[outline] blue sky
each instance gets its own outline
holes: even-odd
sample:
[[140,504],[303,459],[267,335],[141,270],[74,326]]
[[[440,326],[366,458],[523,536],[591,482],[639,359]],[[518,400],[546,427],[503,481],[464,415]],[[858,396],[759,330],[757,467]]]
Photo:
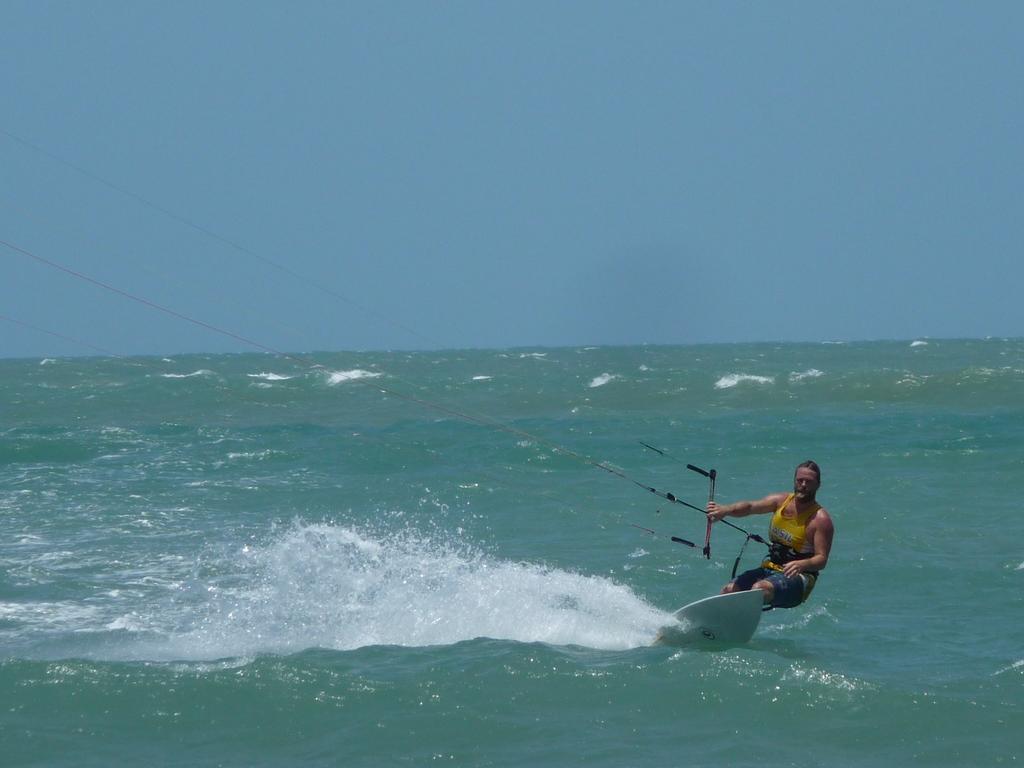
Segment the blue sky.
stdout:
[[[1024,336],[1021,180],[1024,176],[1024,3],[872,2],[793,3],[413,2],[4,2],[0,10],[0,241],[199,320],[284,351],[1009,336]],[[92,354],[91,349],[30,328],[27,324],[120,354],[246,350],[246,345],[125,299],[0,244],[0,357]]]

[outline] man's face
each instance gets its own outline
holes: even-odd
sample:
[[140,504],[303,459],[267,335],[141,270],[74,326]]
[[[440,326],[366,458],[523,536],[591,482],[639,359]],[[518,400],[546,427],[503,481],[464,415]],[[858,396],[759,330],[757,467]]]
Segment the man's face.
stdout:
[[794,491],[798,499],[802,501],[814,499],[818,488],[820,485],[817,474],[808,467],[801,467],[796,470],[794,482]]

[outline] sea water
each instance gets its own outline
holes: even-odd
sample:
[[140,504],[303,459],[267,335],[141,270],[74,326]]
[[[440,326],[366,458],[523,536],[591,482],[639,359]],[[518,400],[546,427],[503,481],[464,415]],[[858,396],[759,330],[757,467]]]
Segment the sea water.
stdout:
[[[0,370],[0,766],[356,766],[437,764],[471,766],[944,766],[1020,764],[1024,757],[1024,450],[1024,341],[986,340],[348,353],[5,360]],[[711,559],[702,558],[703,515],[644,490],[651,486],[703,507],[709,484],[684,464],[718,469],[717,499],[725,502],[789,490],[795,465],[809,458],[823,467],[819,499],[836,521],[835,546],[812,598],[800,609],[768,611],[751,644],[715,651],[649,645],[680,605],[716,592],[728,578],[745,536],[721,524],[713,527]],[[754,567],[765,550],[751,541],[740,567]],[[765,516],[732,521],[763,535]],[[669,540],[672,535],[698,542],[695,550]]]

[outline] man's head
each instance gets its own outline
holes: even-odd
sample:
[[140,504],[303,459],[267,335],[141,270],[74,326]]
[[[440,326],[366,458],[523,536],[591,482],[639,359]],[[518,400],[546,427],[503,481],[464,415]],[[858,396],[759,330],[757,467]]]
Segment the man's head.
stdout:
[[794,492],[800,501],[813,501],[821,482],[821,474],[819,466],[814,461],[808,460],[798,465],[795,472],[794,481]]

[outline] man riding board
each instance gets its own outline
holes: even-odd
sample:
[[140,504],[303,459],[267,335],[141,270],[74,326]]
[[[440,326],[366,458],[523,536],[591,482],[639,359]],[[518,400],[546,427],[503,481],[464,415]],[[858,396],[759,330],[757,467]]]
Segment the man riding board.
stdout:
[[759,567],[742,573],[722,588],[722,594],[759,588],[764,592],[764,602],[773,607],[788,608],[797,606],[808,598],[815,585],[818,574],[827,564],[834,534],[833,523],[827,511],[816,502],[816,494],[821,482],[820,468],[814,461],[805,461],[796,468],[792,493],[775,493],[758,500],[744,501],[721,505],[711,501],[707,504],[707,516],[714,523],[724,518],[772,513],[769,530],[770,545],[768,555]]

